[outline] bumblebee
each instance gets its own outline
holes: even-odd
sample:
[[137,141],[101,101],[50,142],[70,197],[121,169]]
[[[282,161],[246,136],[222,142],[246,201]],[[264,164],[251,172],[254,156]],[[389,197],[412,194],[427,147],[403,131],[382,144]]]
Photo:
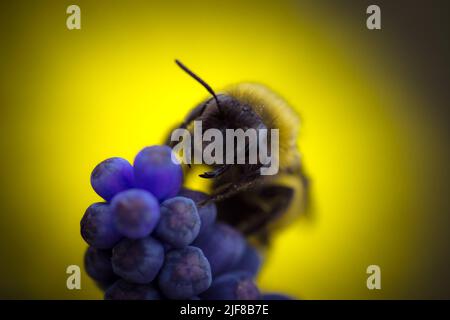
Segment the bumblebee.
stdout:
[[[216,94],[208,84],[178,60],[176,60],[177,65],[196,80],[210,93],[212,97],[202,102],[194,108],[177,128],[182,128],[192,131],[194,121],[202,121],[204,131],[211,128],[219,129],[222,133],[227,129],[241,129],[255,128],[278,129],[279,135],[279,169],[276,175],[260,175],[259,170],[263,164],[214,164],[210,166],[211,170],[199,175],[205,179],[212,179],[209,198],[205,203],[211,201],[216,202],[219,220],[230,224],[247,236],[253,236],[265,243],[271,231],[284,226],[305,211],[308,193],[308,181],[303,172],[297,145],[297,140],[299,125],[299,118],[292,108],[283,99],[263,85],[248,83],[243,83],[232,86],[221,92]],[[188,174],[191,169],[191,164],[184,168]],[[165,143],[173,147],[173,143],[168,139]]]

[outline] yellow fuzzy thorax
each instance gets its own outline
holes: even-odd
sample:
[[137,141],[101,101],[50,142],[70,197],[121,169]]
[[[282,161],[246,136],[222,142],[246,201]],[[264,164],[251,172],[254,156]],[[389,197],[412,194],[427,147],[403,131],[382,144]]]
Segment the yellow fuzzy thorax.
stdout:
[[280,168],[287,167],[296,162],[299,156],[296,151],[296,143],[300,121],[297,115],[284,99],[263,85],[251,83],[241,83],[228,88],[223,92],[250,106],[261,117],[266,125],[270,129],[279,129],[279,152],[280,158],[279,160]]

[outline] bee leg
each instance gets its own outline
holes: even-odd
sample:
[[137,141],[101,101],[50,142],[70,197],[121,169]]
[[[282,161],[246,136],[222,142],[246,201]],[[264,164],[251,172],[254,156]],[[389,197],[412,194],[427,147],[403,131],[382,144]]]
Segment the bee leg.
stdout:
[[[259,180],[254,178],[260,173],[260,169],[258,168],[244,175],[239,181],[234,183],[230,182],[220,184],[215,190],[216,191],[207,198],[198,204],[202,206],[212,201],[219,201],[227,198],[242,190],[247,188],[253,185],[258,183]],[[220,174],[224,174],[222,173],[232,166],[225,166],[225,165],[216,170],[222,170],[223,167],[225,167]],[[208,176],[208,177],[202,176],[208,174],[212,174],[216,171],[213,171],[213,173],[206,172],[199,176],[206,178],[213,178]],[[220,175],[216,175],[217,178]]]
[[207,172],[204,173],[199,175],[200,177],[208,179],[217,177],[221,175],[229,169],[230,167],[226,165],[223,165],[213,171]]
[[241,190],[245,189],[251,186],[256,183],[253,179],[252,181],[249,181],[241,183],[233,183],[223,190],[219,192],[212,194],[208,200],[209,201],[219,201],[227,198],[233,195]]

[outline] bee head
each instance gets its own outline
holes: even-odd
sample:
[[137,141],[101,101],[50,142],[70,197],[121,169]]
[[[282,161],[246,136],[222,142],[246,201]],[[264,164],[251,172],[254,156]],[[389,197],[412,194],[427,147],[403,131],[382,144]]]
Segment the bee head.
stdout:
[[217,95],[213,89],[201,78],[178,60],[175,60],[176,64],[184,71],[202,85],[212,96],[212,98],[204,102],[204,111],[198,119],[203,121],[204,129],[215,128],[220,130],[231,129],[236,129],[240,128],[246,130],[250,128],[259,129],[267,129],[262,120],[256,113],[251,106],[241,102],[235,98],[225,94],[221,94]]
[[229,129],[241,129],[245,131],[248,129],[267,129],[261,117],[257,114],[252,106],[240,101],[234,97],[226,94],[218,94],[216,99],[212,98],[204,102],[206,105],[204,113],[200,116],[198,120],[202,120],[204,129],[216,128],[222,131]]

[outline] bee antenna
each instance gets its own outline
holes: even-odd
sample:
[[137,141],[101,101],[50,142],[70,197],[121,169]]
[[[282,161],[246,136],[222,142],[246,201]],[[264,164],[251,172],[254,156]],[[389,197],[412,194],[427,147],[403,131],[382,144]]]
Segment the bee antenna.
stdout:
[[208,92],[212,95],[216,102],[220,112],[222,113],[222,109],[218,99],[217,96],[212,88],[203,80],[197,75],[188,68],[181,62],[179,60],[175,59],[176,64],[189,75],[202,85]]

